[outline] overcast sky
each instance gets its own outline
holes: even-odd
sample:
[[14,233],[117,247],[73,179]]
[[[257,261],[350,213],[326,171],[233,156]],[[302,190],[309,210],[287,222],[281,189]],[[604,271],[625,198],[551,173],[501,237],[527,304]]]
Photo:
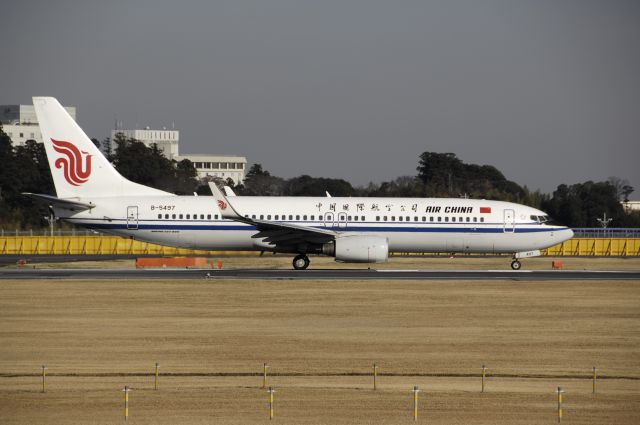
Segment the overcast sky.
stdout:
[[559,183],[574,183],[616,176],[628,179],[637,190],[631,198],[640,197],[640,2],[611,0],[397,1],[356,0],[104,1],[19,1],[1,2],[0,29],[4,56],[0,64],[0,104],[30,103],[33,95],[50,95],[78,108],[78,121],[90,137],[107,138],[117,117],[128,128],[135,126],[170,127],[173,121],[181,133],[180,153],[241,154],[283,178],[306,174],[347,179],[357,185],[415,174],[420,152],[453,152],[466,162],[495,165],[512,181],[551,193]]

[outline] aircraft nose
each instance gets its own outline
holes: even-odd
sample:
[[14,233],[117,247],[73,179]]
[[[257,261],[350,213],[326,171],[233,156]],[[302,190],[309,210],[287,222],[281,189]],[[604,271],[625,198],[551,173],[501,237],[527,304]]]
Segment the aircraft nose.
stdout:
[[566,234],[564,235],[566,239],[564,240],[568,240],[572,238],[573,238],[574,234],[573,230],[567,227],[564,233]]

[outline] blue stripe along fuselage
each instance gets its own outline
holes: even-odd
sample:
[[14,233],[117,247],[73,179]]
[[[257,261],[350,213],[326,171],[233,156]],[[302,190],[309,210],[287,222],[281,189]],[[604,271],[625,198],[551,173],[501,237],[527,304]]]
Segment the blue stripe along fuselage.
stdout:
[[[404,226],[356,226],[352,225],[342,226],[310,226],[315,228],[336,230],[342,232],[396,232],[419,233],[529,233],[550,232],[567,230],[567,227],[554,227],[550,228],[546,226],[526,227],[514,226],[513,232],[502,227],[490,227],[486,224],[482,226],[470,226],[464,223],[458,226],[441,227],[435,224],[426,224],[416,227],[414,223],[396,223]],[[240,224],[221,224],[226,222],[220,221],[215,224],[180,224],[162,221],[163,224],[138,222],[133,226],[125,221],[121,223],[97,223],[71,219],[75,223],[92,229],[115,230],[133,230],[134,226],[141,230],[163,230],[168,231],[172,230],[244,231],[257,231],[255,226]],[[499,226],[498,223],[492,226]]]

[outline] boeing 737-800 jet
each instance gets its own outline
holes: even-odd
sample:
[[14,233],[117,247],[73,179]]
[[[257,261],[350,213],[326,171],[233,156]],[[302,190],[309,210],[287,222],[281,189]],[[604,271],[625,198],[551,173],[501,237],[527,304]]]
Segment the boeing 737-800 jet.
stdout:
[[215,185],[210,184],[214,197],[179,196],[132,182],[120,175],[54,97],[33,97],[34,103],[57,195],[28,194],[48,203],[56,216],[73,224],[103,232],[163,245],[206,250],[251,250],[296,254],[292,264],[295,269],[306,269],[309,265],[309,253],[330,256],[341,262],[377,263],[387,261],[389,252],[513,253],[512,269],[520,269],[519,258],[540,255],[539,250],[558,244],[572,237],[574,233],[569,228],[553,224],[544,212],[530,207],[508,202],[467,199],[416,198],[274,197],[225,196]]

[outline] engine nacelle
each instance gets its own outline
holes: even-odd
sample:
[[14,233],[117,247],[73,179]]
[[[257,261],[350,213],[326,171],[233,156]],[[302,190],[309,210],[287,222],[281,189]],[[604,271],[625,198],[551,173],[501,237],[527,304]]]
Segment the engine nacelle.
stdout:
[[346,236],[337,238],[334,242],[323,244],[322,249],[322,253],[330,256],[334,256],[336,261],[362,263],[378,263],[387,261],[389,250],[387,238],[378,236]]

